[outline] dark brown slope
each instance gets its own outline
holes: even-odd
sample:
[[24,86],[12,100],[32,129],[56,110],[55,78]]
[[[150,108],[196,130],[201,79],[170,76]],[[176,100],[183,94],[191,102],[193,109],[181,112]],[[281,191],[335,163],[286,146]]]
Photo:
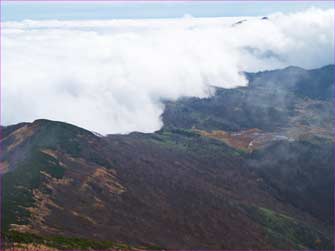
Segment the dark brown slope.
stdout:
[[[34,233],[40,236],[72,236],[101,241],[110,241],[126,243],[136,247],[149,246],[177,249],[328,249],[332,248],[331,236],[333,204],[333,141],[331,128],[332,102],[322,96],[304,96],[303,91],[298,95],[288,91],[292,86],[274,89],[274,98],[266,100],[272,88],[251,84],[249,88],[235,90],[219,90],[214,97],[207,99],[184,99],[168,106],[163,120],[172,119],[163,130],[150,134],[133,133],[128,135],[114,135],[99,137],[88,131],[65,123],[43,120],[3,128],[1,167],[3,174],[3,231]],[[237,112],[247,114],[248,100],[253,101],[251,93],[256,93],[263,102],[253,103],[254,116],[262,119],[255,120],[251,115],[242,119],[233,112],[229,113],[228,105],[239,104]],[[280,98],[278,93],[284,93],[289,105],[278,107]],[[258,83],[263,83],[260,78],[268,79],[271,72],[256,75]],[[283,115],[273,118],[263,114],[270,114],[275,109]],[[281,80],[285,75],[285,71],[279,74]]]
[[[106,138],[99,138],[88,132],[59,122],[37,121],[16,130],[9,135],[3,141],[9,151],[4,154],[9,170],[16,168],[4,175],[4,214],[6,226],[14,230],[36,233],[40,235],[72,236],[100,240],[110,240],[127,243],[132,245],[157,246],[168,248],[205,248],[209,249],[228,248],[269,248],[279,246],[275,243],[276,237],[283,247],[294,248],[312,245],[320,238],[326,246],[328,242],[320,221],[308,214],[277,198],[272,190],[244,159],[243,154],[227,146],[223,143],[200,136],[194,133],[181,131],[163,131],[154,135],[134,134],[127,136],[110,136]],[[269,235],[268,228],[277,227],[265,221],[267,211],[274,215],[271,220],[282,221],[280,213],[287,215],[283,219],[287,220],[276,236]],[[286,239],[285,228],[290,228],[302,240]]]
[[[63,235],[72,235],[103,240],[121,241],[132,244],[153,244],[170,248],[180,248],[188,246],[203,248],[218,248],[225,245],[238,247],[241,238],[245,239],[242,247],[259,247],[265,245],[262,229],[250,220],[234,198],[229,183],[238,183],[257,188],[256,178],[249,174],[243,174],[239,171],[232,174],[233,165],[231,158],[235,161],[237,165],[241,165],[239,158],[227,157],[225,165],[217,163],[210,164],[196,159],[182,149],[161,145],[140,135],[132,137],[113,136],[106,138],[99,138],[83,130],[73,130],[73,134],[63,142],[52,142],[51,138],[58,133],[63,134],[67,127],[63,128],[63,124],[49,121],[38,121],[12,132],[3,142],[12,141],[6,148],[14,151],[12,155],[21,156],[22,149],[34,148],[34,153],[29,155],[13,172],[8,173],[4,185],[16,189],[14,196],[23,195],[18,189],[18,185],[31,185],[31,197],[34,202],[25,210],[30,213],[26,219],[22,218],[22,214],[18,215],[20,226],[13,226],[17,230],[26,230],[40,234]],[[72,148],[69,154],[66,150],[70,141],[81,144],[76,153]],[[19,174],[26,183],[29,174],[33,176],[29,184],[21,184],[15,179]],[[10,170],[12,162],[17,163],[17,158],[8,160]],[[36,175],[31,173],[32,168],[38,168]],[[223,235],[235,237],[222,240]],[[241,227],[249,226],[241,233]],[[24,138],[20,144],[16,141]],[[97,160],[88,157],[97,156]],[[26,133],[34,130],[34,134]],[[43,143],[36,139],[44,139]],[[106,162],[102,164],[99,158]],[[229,155],[232,150],[227,149]],[[18,183],[15,187],[12,182]],[[231,221],[236,218],[236,222]]]

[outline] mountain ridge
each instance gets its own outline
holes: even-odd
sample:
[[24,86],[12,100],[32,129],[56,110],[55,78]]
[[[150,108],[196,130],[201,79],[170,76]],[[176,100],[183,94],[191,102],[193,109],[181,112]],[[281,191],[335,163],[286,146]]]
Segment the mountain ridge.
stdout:
[[[333,102],[326,94],[334,75],[333,66],[300,73],[292,83],[292,68],[251,75],[249,86],[235,89],[218,89],[213,96],[205,99],[185,98],[172,102],[166,102],[166,109],[162,116],[164,127],[153,133],[134,132],[126,135],[108,135],[101,137],[92,132],[70,124],[42,119],[33,122],[1,127],[2,135],[0,146],[3,150],[0,158],[3,183],[3,219],[2,230],[13,238],[22,235],[33,234],[49,240],[55,236],[70,236],[75,238],[90,239],[100,242],[126,243],[130,247],[153,247],[163,249],[332,249],[333,207]],[[320,95],[312,95],[303,88],[322,82]],[[285,81],[284,85],[273,88],[273,84]],[[64,243],[57,248],[69,248]],[[91,243],[86,248],[96,245]]]

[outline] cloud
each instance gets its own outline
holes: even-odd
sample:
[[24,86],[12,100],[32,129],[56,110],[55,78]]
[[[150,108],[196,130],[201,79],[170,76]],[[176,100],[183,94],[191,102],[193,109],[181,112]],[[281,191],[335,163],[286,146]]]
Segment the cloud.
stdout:
[[[10,124],[42,118],[64,121],[101,133],[125,133],[133,131],[152,132],[162,127],[160,116],[165,108],[160,100],[167,99],[174,100],[182,96],[206,97],[210,94],[212,85],[228,88],[247,85],[246,80],[241,72],[279,68],[291,65],[312,68],[333,63],[334,48],[333,31],[334,10],[309,9],[303,12],[285,15],[280,13],[269,15],[269,19],[241,17],[237,18],[195,18],[188,16],[177,19],[63,21],[52,20],[38,21],[6,22],[2,24],[2,124]],[[231,25],[242,19],[246,21],[236,25]]]

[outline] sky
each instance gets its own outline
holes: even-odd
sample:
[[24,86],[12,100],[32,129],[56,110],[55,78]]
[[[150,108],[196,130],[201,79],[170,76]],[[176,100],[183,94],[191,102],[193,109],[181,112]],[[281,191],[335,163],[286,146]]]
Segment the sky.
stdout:
[[101,134],[126,133],[137,131],[150,133],[160,129],[162,125],[161,115],[164,111],[162,100],[176,100],[181,97],[208,97],[214,93],[214,87],[233,88],[249,85],[243,72],[254,72],[296,66],[311,69],[334,63],[334,9],[332,3],[328,2],[317,3],[313,2],[279,3],[268,2],[248,3],[208,2],[138,3],[27,3],[5,3],[2,7],[1,44],[1,124],[8,125],[23,122],[31,122],[37,119],[48,119],[68,122]]
[[172,18],[181,17],[187,14],[196,17],[211,17],[234,16],[264,16],[270,13],[277,12],[289,13],[303,10],[312,6],[323,9],[334,8],[334,1],[296,1],[290,2],[286,1],[250,2],[231,1],[211,2],[208,1],[196,2],[187,1],[183,2],[140,2],[136,1],[130,2],[98,2],[94,1],[90,2],[43,2],[45,3],[31,1],[27,2],[21,1],[2,1],[2,10],[1,15],[3,21],[18,21],[26,19],[40,20],[53,19],[63,20],[74,19],[111,19],[154,18]]

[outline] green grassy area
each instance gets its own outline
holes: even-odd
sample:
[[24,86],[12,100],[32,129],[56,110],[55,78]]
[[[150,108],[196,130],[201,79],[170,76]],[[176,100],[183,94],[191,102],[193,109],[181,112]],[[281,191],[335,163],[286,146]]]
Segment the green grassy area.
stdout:
[[158,144],[161,146],[178,150],[194,154],[198,156],[207,157],[229,156],[238,157],[246,153],[241,150],[232,148],[224,142],[220,140],[218,140],[203,136],[191,129],[164,129],[151,135],[150,139],[152,143]]
[[270,239],[275,248],[282,249],[289,247],[296,249],[330,250],[332,250],[332,242],[328,239],[325,238],[323,234],[316,230],[313,226],[307,225],[302,222],[295,219],[284,214],[276,212],[267,208],[258,207],[253,207],[248,209],[250,216],[256,221],[263,226],[266,234],[266,238]]
[[3,209],[2,216],[3,214],[2,230],[8,230],[10,224],[27,224],[30,213],[25,208],[33,206],[34,202],[33,195],[33,189],[41,188],[40,187],[44,175],[40,172],[45,172],[55,178],[62,178],[64,174],[64,169],[57,160],[52,157],[37,150],[32,152],[31,156],[25,161],[19,164],[16,168],[14,172],[9,172],[4,175],[2,179],[3,193],[2,197]]
[[178,130],[176,129],[174,130],[162,130],[157,133],[151,135],[150,139],[152,143],[158,144],[164,147],[167,147],[186,151],[189,147],[193,140],[193,137],[200,137],[191,130],[186,129],[182,129]]
[[22,233],[14,231],[5,232],[4,239],[8,242],[20,244],[44,245],[48,247],[53,248],[64,250],[97,250],[116,249],[131,250],[136,248],[126,244],[109,241],[101,241],[91,240],[80,238],[67,237],[59,236],[41,236],[29,233]]

